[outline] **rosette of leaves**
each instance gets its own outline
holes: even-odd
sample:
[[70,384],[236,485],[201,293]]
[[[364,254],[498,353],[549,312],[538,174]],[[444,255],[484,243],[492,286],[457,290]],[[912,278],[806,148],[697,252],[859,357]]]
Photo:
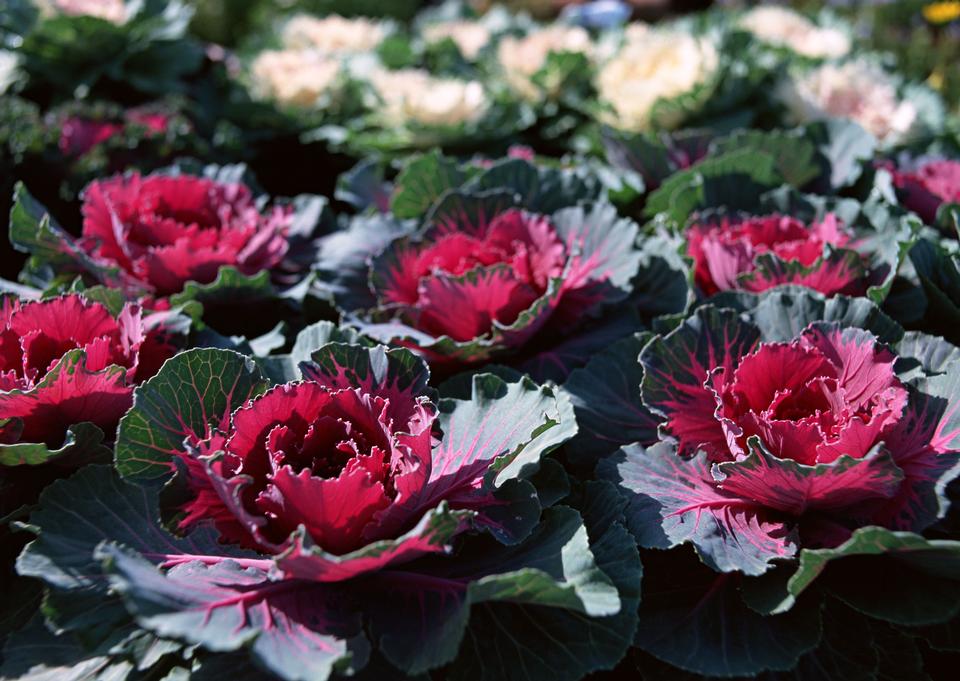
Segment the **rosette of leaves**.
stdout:
[[[133,666],[154,672],[175,667],[201,676],[244,665],[275,678],[313,680],[370,667],[370,674],[415,676],[440,667],[452,678],[572,678],[614,666],[628,648],[635,623],[640,576],[637,552],[620,520],[623,505],[609,487],[593,486],[579,502],[582,512],[555,502],[566,494],[565,476],[546,456],[576,430],[570,412],[552,393],[527,379],[477,375],[463,393],[438,397],[427,387],[428,367],[407,350],[334,343],[324,345],[299,367],[299,381],[271,386],[251,360],[230,350],[191,350],[177,356],[135,394],[134,406],[124,419],[116,452],[116,470],[92,466],[48,489],[28,526],[37,536],[18,559],[19,572],[45,581],[49,630],[41,619],[10,637],[4,650],[6,677],[54,667],[44,645],[60,645],[69,662],[117,671]],[[180,472],[161,497],[156,484],[176,470]],[[167,503],[183,510],[165,524]],[[274,468],[263,477],[253,471],[260,463]]]
[[832,59],[842,58],[855,49],[852,26],[840,17],[828,6],[813,14],[785,8],[764,9],[762,22],[778,22],[782,31],[771,30],[768,37],[755,34],[743,23],[745,19],[750,23],[752,19],[749,13],[714,13],[713,19],[729,22],[726,30],[743,35],[740,39],[749,39],[748,58],[758,66],[775,73],[793,64],[816,64]]
[[[478,66],[486,66],[496,44],[497,37],[515,25],[518,19],[504,7],[498,5],[479,15],[474,8],[459,0],[448,0],[438,5],[425,7],[414,18],[413,27],[416,38],[414,43],[421,52],[421,60],[432,73],[468,73]],[[478,49],[472,44],[465,50],[453,37],[437,35],[437,25],[475,23],[487,34],[488,41]]]
[[[84,233],[79,239],[65,232],[21,184],[17,186],[9,236],[14,247],[30,255],[19,279],[50,293],[77,286],[101,285],[117,289],[132,301],[145,296],[191,310],[201,321],[197,303],[202,305],[204,323],[225,334],[260,335],[282,321],[300,325],[302,306],[310,284],[307,273],[315,252],[314,239],[328,226],[327,201],[321,197],[305,195],[267,205],[268,198],[257,191],[256,184],[243,165],[218,167],[185,163],[142,177],[135,172],[92,183],[84,194]],[[110,227],[119,219],[122,229],[114,234]],[[145,232],[134,229],[138,225],[155,225]],[[116,243],[105,244],[110,233]],[[211,233],[225,236],[211,241]],[[263,314],[250,316],[251,309]]]
[[108,174],[131,170],[147,172],[169,165],[179,156],[203,156],[208,150],[181,109],[183,103],[176,100],[166,100],[126,109],[110,102],[81,103],[73,102],[47,111],[43,123],[59,135],[55,151],[46,149],[45,163],[66,165],[66,178],[59,192],[66,198],[76,197],[90,181]]
[[[960,210],[960,163],[957,159],[960,154],[956,140],[949,139],[928,144],[925,149],[904,151],[892,158],[877,163],[873,180],[875,186],[888,189],[892,201],[898,202],[906,208],[914,212],[928,225],[952,232],[954,228],[952,217]],[[892,187],[887,188],[888,173]]]
[[[343,141],[344,147],[357,157],[373,154],[396,156],[438,147],[451,154],[468,154],[506,148],[516,134],[533,124],[534,117],[529,109],[498,93],[487,90],[488,104],[485,111],[476,120],[450,125],[430,125],[411,120],[401,125],[382,120],[372,99],[366,115],[355,120],[353,124],[345,128]],[[319,135],[326,135],[326,130],[317,130]]]
[[[696,279],[702,293],[713,294],[717,286],[706,272],[731,274],[732,279],[720,285],[721,289],[763,290],[786,284],[803,285],[826,294],[841,293],[867,296],[877,304],[883,304],[890,294],[907,254],[920,235],[922,226],[915,217],[874,195],[863,203],[850,199],[803,194],[790,187],[783,187],[755,196],[739,198],[731,193],[729,205],[697,211],[687,221],[688,253],[695,259]],[[905,286],[906,293],[896,295],[890,302],[890,310],[897,315],[910,288]],[[760,230],[752,236],[732,236],[737,224]],[[759,227],[761,223],[781,220],[779,236]],[[749,253],[750,262],[741,261],[735,253]],[[823,252],[803,254],[804,249],[814,247]],[[755,244],[744,251],[738,250],[748,241]],[[801,223],[805,228],[788,237]],[[830,225],[831,235],[822,231]],[[762,247],[750,250],[762,241]],[[788,229],[783,220],[793,224]]]
[[137,304],[126,303],[114,292],[102,289],[44,299],[19,298],[7,293],[0,294],[0,494],[0,570],[6,593],[0,608],[0,641],[12,629],[26,622],[40,595],[33,581],[14,578],[13,560],[24,544],[22,535],[11,532],[8,524],[25,517],[45,486],[89,463],[109,461],[119,419],[131,405],[134,386],[151,376],[183,343],[184,319],[172,312],[150,313]]
[[[251,36],[234,56],[236,71],[225,113],[249,135],[264,137],[271,134],[275,136],[292,132],[303,133],[313,130],[330,128],[328,135],[334,137],[336,130],[363,113],[363,87],[354,74],[353,64],[355,60],[372,58],[373,55],[339,52],[327,53],[302,47],[293,48],[286,45],[281,37],[283,22],[269,22],[267,31]],[[285,97],[265,82],[259,82],[264,74],[258,74],[257,60],[270,53],[311,54],[338,66],[336,75],[325,88],[319,83],[303,82],[303,90],[297,97]],[[317,95],[313,97],[307,97],[308,91]]]
[[714,81],[703,84],[709,94],[703,94],[695,90],[678,98],[663,101],[654,106],[654,119],[670,119],[680,115],[684,128],[702,128],[724,133],[751,126],[759,119],[766,115],[771,106],[767,94],[773,81],[773,76],[769,70],[761,67],[748,58],[749,46],[743,36],[729,31],[715,37],[720,60]]
[[678,262],[658,238],[641,238],[637,224],[618,216],[595,178],[559,168],[541,168],[521,159],[506,159],[486,168],[464,167],[437,155],[427,155],[413,162],[398,177],[391,201],[392,213],[360,216],[344,231],[323,240],[318,274],[353,327],[374,339],[406,345],[428,357],[437,372],[447,374],[493,362],[508,362],[537,377],[560,380],[595,351],[641,328],[642,317],[681,311],[686,303],[687,287]]
[[[705,43],[716,62],[709,72],[695,85],[681,94],[661,97],[655,101],[646,116],[647,123],[642,129],[650,136],[682,130],[701,129],[715,135],[727,134],[735,130],[753,125],[756,120],[765,115],[770,106],[766,93],[773,81],[770,72],[745,58],[749,40],[742,35],[717,30],[715,25],[705,21],[679,20],[663,30],[690,35]],[[595,119],[617,129],[616,117],[607,102],[597,101],[587,108]],[[626,41],[624,49],[629,49],[631,40],[642,46],[644,39],[642,34]],[[619,131],[623,135],[631,136],[630,128]]]
[[121,92],[130,97],[167,94],[184,91],[186,78],[200,67],[203,57],[202,47],[187,36],[187,27],[193,11],[186,3],[146,0],[126,3],[127,17],[118,23],[86,14],[74,15],[56,11],[48,15],[35,11],[23,11],[20,22],[11,33],[23,37],[16,50],[22,61],[22,68],[27,77],[24,90],[32,96],[55,101],[74,98],[75,93],[114,94]]
[[[550,50],[538,69],[534,73],[509,75],[504,69],[518,67],[499,62],[496,44],[492,45],[482,64],[487,82],[500,93],[501,97],[514,101],[531,115],[532,126],[520,133],[531,146],[546,153],[557,156],[578,150],[582,145],[582,138],[588,133],[595,109],[596,94],[594,79],[603,41],[612,42],[613,36],[590,36],[590,41],[583,50]],[[515,18],[512,31],[501,31],[497,42],[508,36],[523,38],[527,32],[538,29],[537,25]],[[563,22],[538,27],[548,31],[564,26]],[[567,25],[567,30],[586,30]],[[511,79],[519,82],[508,86]]]
[[[774,115],[779,121],[772,124],[782,126],[784,122],[814,124],[836,119],[859,124],[877,137],[877,146],[887,150],[906,144],[914,145],[943,132],[946,122],[946,108],[940,95],[929,85],[910,81],[900,73],[893,71],[876,55],[867,54],[817,64],[794,62],[774,89],[776,100]],[[804,78],[822,79],[817,87],[799,86]],[[872,101],[871,89],[877,87],[884,93],[878,101]]]
[[[625,374],[641,377],[634,407],[652,417],[659,431],[655,445],[629,444],[599,464],[600,475],[617,483],[627,500],[627,522],[648,560],[636,646],[660,662],[639,655],[640,667],[666,664],[708,677],[787,673],[816,679],[815,669],[852,669],[857,678],[879,678],[885,640],[922,679],[917,642],[926,636],[938,648],[958,617],[960,543],[943,522],[951,510],[946,485],[960,473],[958,349],[940,338],[904,330],[866,298],[824,297],[803,288],[782,288],[760,294],[729,294],[701,307],[670,332],[652,337],[639,353],[621,353]],[[855,654],[837,621],[849,622],[868,637]]]

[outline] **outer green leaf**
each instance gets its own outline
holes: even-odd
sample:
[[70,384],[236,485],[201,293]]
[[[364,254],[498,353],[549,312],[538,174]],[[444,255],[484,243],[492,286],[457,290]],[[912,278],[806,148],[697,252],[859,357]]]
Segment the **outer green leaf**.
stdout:
[[709,676],[748,676],[767,670],[787,671],[794,668],[801,656],[817,647],[821,637],[819,602],[803,602],[785,615],[763,616],[746,606],[739,595],[737,575],[719,575],[701,564],[690,551],[644,553],[645,577],[636,645],[660,659],[682,669]]
[[575,611],[594,617],[614,614],[621,608],[617,590],[596,564],[590,550],[587,532],[579,515],[570,508],[556,507],[545,511],[544,520],[526,540],[511,547],[481,540],[465,546],[455,561],[440,559],[421,564],[416,576],[383,574],[380,581],[393,597],[378,600],[370,615],[382,652],[395,664],[409,673],[417,673],[450,661],[456,655],[472,606],[486,602],[503,602]]
[[644,214],[650,217],[662,212],[678,223],[684,223],[691,213],[700,208],[713,205],[722,205],[731,202],[745,209],[757,205],[758,196],[764,191],[783,183],[776,166],[776,160],[772,155],[747,149],[742,151],[733,151],[723,155],[704,160],[686,170],[676,173],[668,179],[654,192],[649,195]]
[[579,427],[577,435],[567,446],[572,462],[594,462],[601,456],[612,453],[624,445],[635,442],[649,444],[656,440],[658,421],[641,403],[640,389],[643,373],[639,360],[640,351],[649,339],[649,334],[635,334],[616,343],[592,358],[585,367],[572,371],[561,390],[569,395],[575,410]]
[[588,672],[611,668],[617,664],[630,644],[636,624],[636,609],[639,602],[641,570],[636,549],[620,522],[622,502],[610,485],[588,483],[582,511],[590,539],[590,550],[596,558],[596,565],[611,579],[619,594],[621,606],[616,615],[591,616],[580,611],[514,603],[484,603],[472,609],[470,627],[457,659],[449,670],[449,678],[457,680],[516,679],[521,680],[547,678],[562,680],[579,678]]
[[960,342],[960,291],[960,258],[957,253],[929,240],[920,240],[908,254],[920,280],[926,299],[926,310],[923,316],[923,326],[927,331],[946,336],[952,343]]
[[397,177],[395,191],[390,203],[391,212],[398,218],[420,218],[446,191],[461,186],[466,178],[455,159],[445,157],[437,150],[418,157],[406,164]]
[[927,376],[945,373],[951,370],[950,365],[960,359],[960,349],[940,337],[930,335],[920,332],[908,331],[896,346],[898,361],[896,366],[898,375],[903,381],[916,376]]
[[33,198],[22,183],[17,183],[14,191],[13,206],[10,215],[10,240],[15,249],[31,254],[26,271],[30,274],[28,282],[46,288],[51,284],[54,275],[86,274],[105,285],[127,289],[132,287],[128,277],[116,267],[106,266],[94,260],[78,247],[72,238],[55,223],[45,208]]
[[711,154],[720,155],[735,151],[748,149],[772,155],[776,160],[777,170],[788,184],[800,188],[821,174],[816,161],[817,148],[798,131],[780,131],[740,130],[732,134],[717,140],[711,145]]
[[562,208],[573,206],[583,201],[595,201],[600,199],[601,187],[595,179],[574,169],[537,166],[523,159],[508,158],[497,162],[474,179],[467,183],[466,187],[480,191],[508,188],[519,195],[521,204],[525,209],[542,214],[550,214]]
[[[57,481],[46,488],[40,498],[39,508],[31,514],[29,528],[39,536],[29,544],[17,560],[19,574],[36,577],[59,589],[70,590],[80,589],[102,594],[106,591],[105,580],[93,555],[95,548],[103,541],[117,542],[140,551],[160,563],[169,556],[214,554],[242,556],[248,553],[221,545],[212,529],[198,530],[185,537],[175,537],[160,526],[157,490],[133,485],[123,481],[107,466],[94,465],[85,467],[69,478]],[[86,522],[76,522],[78,516]]]
[[130,661],[113,659],[103,651],[90,652],[86,650],[75,640],[68,635],[55,636],[44,624],[43,618],[38,615],[22,630],[12,635],[3,650],[3,663],[0,675],[4,680],[43,681],[122,681],[136,675],[134,666]]
[[307,584],[294,580],[270,581],[265,572],[252,567],[242,568],[231,560],[209,566],[199,562],[187,563],[173,568],[164,574],[138,556],[108,543],[99,552],[114,588],[120,591],[141,626],[162,636],[184,640],[214,651],[230,651],[248,645],[254,659],[274,674],[289,681],[312,681],[328,678],[333,671],[346,671],[354,662],[364,663],[367,653],[366,641],[359,636],[359,616],[343,608],[335,593],[318,584]]
[[233,351],[214,349],[193,349],[180,354],[165,363],[157,374],[135,390],[133,406],[120,422],[116,450],[116,469],[125,477],[148,480],[161,477],[173,470],[171,460],[182,450],[185,438],[205,439],[216,429],[225,431],[231,412],[246,401],[266,389],[267,385],[253,361]]
[[365,339],[352,329],[339,327],[329,321],[321,321],[306,327],[297,335],[290,353],[263,357],[255,359],[264,373],[274,385],[303,379],[300,363],[308,362],[314,352],[326,344],[334,342],[360,345],[366,343]]
[[823,168],[829,180],[829,188],[838,189],[848,186],[857,180],[862,172],[862,161],[872,158],[878,141],[857,124],[848,119],[829,119],[825,121],[814,123],[807,127],[807,134],[816,144]]
[[236,267],[224,266],[219,269],[215,280],[207,284],[201,284],[194,281],[187,282],[181,292],[170,297],[171,304],[176,306],[185,304],[191,301],[197,301],[203,304],[215,304],[220,303],[235,304],[239,298],[246,305],[260,299],[272,299],[277,295],[270,279],[270,272],[265,270],[250,276],[242,274]]
[[880,527],[868,527],[856,530],[849,539],[838,547],[827,549],[806,549],[801,552],[797,571],[789,578],[780,611],[785,609],[830,566],[826,576],[826,588],[851,606],[873,617],[904,625],[920,625],[941,623],[960,613],[960,541],[928,540],[917,534],[891,531]]
[[102,445],[103,433],[95,424],[84,422],[72,426],[67,429],[63,444],[58,449],[51,449],[42,443],[0,444],[0,465],[5,466],[41,465],[69,456],[75,456],[79,459],[92,459],[110,455],[110,449]]
[[495,488],[509,479],[523,477],[535,471],[541,458],[575,434],[577,427],[573,418],[563,416],[552,389],[538,386],[526,378],[514,383],[507,383],[495,375],[484,374],[473,377],[471,400],[440,400],[438,423],[445,437],[434,451],[434,470],[430,481],[438,483],[430,487],[435,496],[455,484],[453,479],[447,479],[445,471],[460,471],[468,475],[471,467],[481,460],[496,460],[491,469],[492,477],[488,478]]

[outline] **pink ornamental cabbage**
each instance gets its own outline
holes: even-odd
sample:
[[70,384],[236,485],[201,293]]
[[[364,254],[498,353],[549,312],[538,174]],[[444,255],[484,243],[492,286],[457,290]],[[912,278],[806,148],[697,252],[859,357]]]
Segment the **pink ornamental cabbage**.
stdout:
[[84,190],[83,233],[78,245],[99,264],[119,268],[133,282],[159,297],[179,292],[186,282],[211,283],[221,266],[233,266],[245,275],[252,275],[280,264],[288,250],[287,234],[294,215],[291,208],[278,206],[262,211],[249,188],[242,184],[220,182],[202,177],[130,174],[93,182]]
[[414,348],[441,369],[472,364],[525,349],[538,337],[560,338],[606,305],[624,299],[630,290],[630,281],[639,268],[640,254],[635,245],[638,229],[631,221],[618,218],[612,206],[601,204],[586,209],[582,207],[562,209],[550,217],[513,208],[484,210],[482,202],[474,214],[465,208],[451,210],[439,216],[422,237],[395,240],[371,265],[370,285],[378,303],[372,321],[361,323],[360,328],[372,337]]
[[69,116],[61,123],[61,132],[58,145],[63,154],[75,157],[85,155],[97,146],[122,133],[129,124],[133,123],[144,127],[148,137],[165,133],[170,123],[170,117],[163,113],[139,109],[129,109],[121,120],[97,120],[79,116]]
[[908,208],[918,214],[925,223],[933,224],[936,220],[938,210],[943,203],[960,203],[960,161],[944,159],[932,159],[899,168],[891,167],[892,176],[902,202]]
[[[817,321],[786,342],[762,342],[758,327],[739,318],[736,311],[705,306],[668,336],[655,338],[639,355],[644,374],[641,390],[643,404],[660,419],[663,441],[648,449],[628,447],[615,474],[634,504],[633,529],[642,544],[664,548],[689,540],[714,569],[759,574],[769,569],[771,560],[793,557],[800,548],[834,547],[848,539],[854,530],[871,524],[902,531],[922,531],[946,511],[941,487],[957,472],[960,461],[960,426],[950,367],[911,386],[898,377],[897,356],[866,330]],[[782,296],[769,299],[782,305]]]
[[103,306],[76,293],[42,301],[22,302],[12,298],[3,298],[0,310],[0,444],[45,443],[49,446],[60,446],[69,427],[84,422],[93,423],[111,437],[123,413],[130,407],[134,385],[152,376],[175,351],[160,330],[147,323],[139,306],[128,303],[116,319]]
[[802,285],[828,295],[837,293],[863,295],[867,273],[862,260],[852,249],[853,235],[831,212],[820,221],[807,224],[796,218],[777,214],[759,216],[743,215],[721,215],[710,218],[696,217],[687,232],[687,253],[694,261],[695,281],[706,297],[725,290],[744,290],[758,292],[784,284]]
[[[572,433],[572,417],[561,416],[551,391],[524,379],[510,384],[490,375],[474,378],[473,399],[434,401],[427,386],[427,366],[407,350],[330,344],[314,354],[315,364],[301,364],[304,380],[275,386],[260,395],[256,377],[224,351],[193,351],[182,354],[153,382],[147,383],[120,431],[118,454],[121,470],[142,470],[141,463],[155,458],[157,475],[170,468],[155,457],[162,454],[185,465],[192,498],[185,505],[184,528],[211,521],[224,541],[274,557],[283,574],[321,582],[337,582],[427,554],[447,551],[452,538],[469,527],[487,528],[497,536],[510,535],[512,520],[493,516],[509,512],[509,503],[495,498],[498,476],[513,476]],[[182,372],[215,363],[216,385],[196,377],[189,388],[225,390],[226,404],[204,408],[213,428],[199,431],[183,419],[149,411],[159,398],[152,391],[172,380],[183,381]],[[155,418],[164,420],[148,427],[155,435],[141,444],[135,423],[151,423]],[[209,556],[210,563],[226,559]]]

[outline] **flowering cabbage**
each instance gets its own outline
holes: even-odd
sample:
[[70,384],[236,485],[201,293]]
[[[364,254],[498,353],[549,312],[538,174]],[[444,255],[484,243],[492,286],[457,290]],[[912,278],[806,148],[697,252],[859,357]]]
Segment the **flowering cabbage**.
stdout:
[[129,109],[123,117],[123,121],[99,120],[88,119],[81,116],[68,116],[61,124],[61,133],[58,145],[61,151],[68,156],[82,156],[98,145],[124,132],[125,128],[130,125],[142,126],[147,137],[165,134],[170,123],[170,116],[162,112],[145,109]]
[[115,318],[102,304],[90,301],[77,293],[44,300],[25,302],[6,296],[0,301],[0,462],[7,465],[44,463],[54,456],[96,444],[104,434],[111,439],[121,417],[131,405],[134,386],[154,374],[175,349],[157,325],[158,314],[150,321],[137,305],[127,304]]
[[185,90],[185,78],[196,71],[202,63],[203,51],[200,45],[187,35],[187,28],[194,8],[178,0],[162,3],[115,0],[40,0],[41,13],[10,9],[11,29],[22,36],[17,48],[26,78],[26,89],[33,91],[51,91],[56,100],[74,99],[78,86],[97,97],[106,96],[126,101],[132,98],[126,93],[164,95]]
[[488,195],[449,195],[421,234],[396,240],[371,262],[370,285],[378,308],[358,321],[358,328],[375,339],[398,342],[418,350],[438,367],[448,369],[476,364],[518,353],[539,339],[565,335],[585,317],[595,316],[607,305],[626,299],[640,262],[640,253],[633,245],[639,231],[633,222],[618,218],[611,204],[566,208],[549,215],[528,212]]
[[[250,360],[227,350],[191,350],[177,356],[137,391],[134,405],[120,427],[116,466],[129,482],[120,481],[109,471],[92,467],[48,490],[41,503],[50,505],[32,518],[41,535],[20,557],[20,572],[46,579],[77,599],[85,593],[119,593],[143,632],[201,647],[202,657],[246,647],[257,665],[284,679],[315,679],[363,667],[370,651],[363,628],[386,661],[413,675],[449,662],[471,668],[477,654],[463,638],[473,605],[480,613],[550,612],[546,630],[566,641],[563,631],[574,632],[616,654],[592,652],[562,676],[571,679],[598,667],[611,667],[629,644],[638,586],[637,558],[616,520],[616,504],[606,492],[591,496],[604,520],[588,529],[574,509],[548,506],[548,497],[530,482],[545,454],[571,436],[575,423],[550,391],[523,378],[509,382],[489,373],[473,377],[468,395],[437,400],[427,385],[428,367],[407,350],[329,343],[301,365],[301,381],[269,387]],[[165,476],[176,467],[185,474],[182,526],[196,529],[177,538],[155,525],[156,496],[132,483]],[[62,554],[54,499],[87,491],[81,549]],[[471,633],[491,646],[514,645],[513,633],[487,625],[482,613]],[[567,647],[550,645],[515,652],[528,659],[566,659]],[[106,487],[124,522],[100,522],[96,508]],[[519,678],[512,667],[495,663],[483,678]],[[83,562],[86,568],[65,579],[67,562]],[[610,542],[595,551],[592,539]]]
[[838,28],[818,26],[798,12],[779,6],[758,6],[748,11],[738,20],[737,25],[752,34],[761,41],[777,47],[785,47],[805,57],[816,59],[834,59],[844,57],[851,49],[851,39],[849,35]]
[[914,103],[900,94],[898,81],[875,63],[860,58],[840,64],[828,63],[813,69],[807,73],[795,75],[783,82],[777,94],[786,108],[788,117],[794,123],[806,123],[831,117],[852,119],[884,143],[894,144],[902,141],[915,132],[921,121],[920,111]]
[[[693,166],[683,178],[679,173],[654,193],[647,202],[648,210],[665,210],[659,214],[661,220],[685,225],[678,233],[682,249],[692,262],[693,279],[701,295],[710,296],[720,291],[739,290],[759,292],[785,284],[801,285],[828,294],[866,295],[877,303],[885,301],[907,255],[922,226],[916,218],[872,195],[864,204],[852,199],[829,198],[801,193],[786,185],[767,191],[738,173],[723,171],[720,163],[716,173],[695,172],[701,166]],[[761,161],[747,157],[744,161]]]
[[[693,542],[705,563],[717,570],[761,574],[772,568],[772,561],[796,557],[800,551],[841,546],[860,528],[874,526],[909,532],[923,531],[946,513],[945,483],[960,473],[960,430],[956,418],[958,404],[956,350],[931,336],[907,335],[864,300],[837,298],[827,302],[801,290],[779,289],[754,300],[753,322],[744,320],[735,310],[706,305],[668,335],[655,337],[641,352],[643,405],[660,419],[662,442],[650,448],[627,447],[609,472],[619,479],[632,504],[631,527],[642,545],[665,548],[684,542]],[[863,326],[873,321],[877,331],[903,340],[890,347]],[[787,304],[802,312],[794,321],[781,315]]]
[[187,281],[211,283],[222,265],[232,265],[245,274],[253,274],[277,265],[288,251],[287,235],[293,211],[276,206],[263,215],[247,186],[237,183],[222,183],[199,177],[154,175],[146,177],[134,175],[93,182],[85,191],[83,235],[78,245],[94,259],[117,266],[146,290],[163,295],[179,292]]
[[426,43],[430,45],[435,45],[447,40],[452,41],[460,53],[466,60],[473,62],[477,60],[481,53],[490,43],[494,31],[482,21],[467,19],[451,19],[443,21],[435,21],[428,23],[422,27],[421,34]]
[[851,250],[853,235],[832,213],[827,213],[821,221],[808,225],[795,218],[776,214],[757,216],[718,215],[710,218],[695,218],[687,230],[687,250],[694,263],[695,281],[702,292],[708,296],[722,290],[742,289],[757,292],[783,284],[798,284],[826,293],[862,294],[865,290],[866,271],[862,258],[855,250]]
[[904,162],[896,166],[888,163],[898,195],[904,206],[915,212],[928,224],[936,224],[939,208],[946,204],[960,204],[960,161],[934,157],[922,158]]
[[534,102],[547,98],[555,98],[561,93],[563,82],[545,82],[537,79],[536,75],[548,66],[550,55],[575,55],[583,58],[577,62],[583,69],[592,58],[595,48],[587,31],[580,27],[558,24],[530,31],[522,37],[506,36],[501,38],[497,46],[497,62],[509,87],[521,98]]
[[648,31],[628,41],[621,51],[598,70],[596,85],[600,101],[610,109],[602,114],[603,121],[617,129],[637,132],[658,129],[670,130],[679,127],[690,114],[687,109],[698,110],[713,93],[716,83],[720,60],[717,48],[711,39],[698,37],[682,31]]
[[[246,296],[246,304],[279,298],[272,282],[283,286],[312,259],[312,235],[324,219],[325,199],[305,195],[267,208],[238,177],[243,166],[220,168],[218,178],[165,172],[143,176],[133,173],[92,182],[84,192],[82,237],[76,239],[64,233],[22,185],[17,187],[10,229],[11,242],[19,249],[33,254],[21,276],[43,287],[63,286],[63,275],[80,275],[89,283],[100,283],[118,289],[131,300],[145,295],[155,300],[172,296],[175,306],[193,300],[219,305],[232,302],[228,296]],[[292,295],[285,290],[291,310],[306,292],[297,288]],[[51,266],[61,278],[51,280]]]

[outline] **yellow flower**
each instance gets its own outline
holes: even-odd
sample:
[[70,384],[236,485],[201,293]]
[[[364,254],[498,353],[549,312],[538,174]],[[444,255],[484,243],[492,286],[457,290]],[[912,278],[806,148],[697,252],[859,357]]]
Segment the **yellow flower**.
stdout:
[[944,24],[960,18],[960,1],[945,1],[943,2],[934,2],[923,7],[922,14],[927,21],[934,24]]

